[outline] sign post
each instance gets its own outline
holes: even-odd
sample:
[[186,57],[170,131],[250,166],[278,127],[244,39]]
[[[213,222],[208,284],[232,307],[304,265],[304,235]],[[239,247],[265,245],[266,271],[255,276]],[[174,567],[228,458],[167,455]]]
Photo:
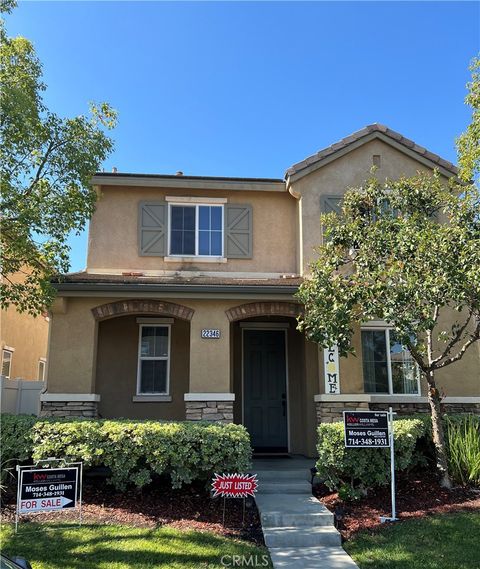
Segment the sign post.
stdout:
[[[51,458],[30,466],[17,466],[18,479],[17,488],[17,502],[15,522],[15,532],[17,532],[19,516],[33,513],[77,509],[79,513],[79,524],[82,524],[82,513],[81,509],[82,499],[82,463],[65,463],[62,459]],[[60,466],[53,466],[55,464]]]
[[395,483],[394,431],[393,411],[391,406],[388,412],[384,411],[343,411],[344,422],[345,448],[385,448],[390,447],[391,490],[392,513],[392,517],[380,517],[382,522],[399,520],[396,516]]

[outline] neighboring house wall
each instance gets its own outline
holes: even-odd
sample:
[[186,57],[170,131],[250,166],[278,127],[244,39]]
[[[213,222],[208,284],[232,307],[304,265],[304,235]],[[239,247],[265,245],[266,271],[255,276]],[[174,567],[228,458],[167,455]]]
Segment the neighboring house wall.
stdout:
[[1,340],[0,344],[1,350],[0,357],[3,357],[3,351],[12,349],[12,356],[10,372],[10,380],[19,378],[29,380],[44,379],[39,377],[39,361],[46,362],[47,354],[49,321],[48,317],[41,315],[34,317],[26,313],[19,313],[13,305],[7,309],[1,311],[0,318]]

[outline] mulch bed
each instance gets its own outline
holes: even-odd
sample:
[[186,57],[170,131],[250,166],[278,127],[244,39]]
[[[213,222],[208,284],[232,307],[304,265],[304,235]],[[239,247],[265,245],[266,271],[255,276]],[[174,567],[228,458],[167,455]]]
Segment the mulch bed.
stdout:
[[[412,474],[398,479],[396,485],[396,497],[397,517],[402,520],[437,514],[470,510],[480,510],[480,490],[475,490],[470,488],[456,487],[450,491],[440,487],[433,474],[422,473],[416,476]],[[325,485],[321,484],[315,487],[314,494],[329,510],[335,513],[336,525],[344,539],[349,539],[357,532],[361,530],[374,530],[381,526],[380,516],[391,516],[391,508],[390,486],[380,488],[370,492],[369,495],[355,502],[345,502],[339,499],[338,493],[331,493]]]
[[[257,508],[253,500],[246,499],[245,518],[243,522],[243,499],[226,499],[225,526],[222,522],[223,514],[223,499],[212,499],[204,485],[193,485],[177,490],[172,490],[168,481],[160,480],[138,491],[134,490],[123,492],[116,491],[103,480],[87,480],[83,483],[82,518],[85,523],[118,524],[140,527],[153,527],[165,526],[185,530],[209,531],[221,535],[250,541],[258,545],[264,545],[263,536]],[[65,522],[78,520],[78,511],[54,512],[21,516],[21,522]],[[13,522],[15,518],[15,494],[12,488],[6,495],[1,510],[3,523]]]

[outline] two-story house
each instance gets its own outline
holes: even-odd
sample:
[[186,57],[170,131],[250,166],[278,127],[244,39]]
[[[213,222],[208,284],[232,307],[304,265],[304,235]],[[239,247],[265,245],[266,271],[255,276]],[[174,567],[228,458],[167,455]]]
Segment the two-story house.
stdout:
[[[284,179],[235,178],[111,173],[99,173],[91,180],[98,193],[98,204],[90,225],[87,268],[82,272],[67,275],[57,283],[58,297],[53,307],[48,372],[48,390],[42,397],[43,414],[183,420],[232,421],[246,425],[257,451],[314,455],[316,422],[337,419],[344,408],[378,408],[390,404],[405,413],[427,408],[423,383],[407,351],[397,343],[385,322],[365,323],[355,334],[356,355],[340,359],[306,340],[297,329],[296,318],[302,308],[294,296],[321,239],[320,212],[336,210],[347,187],[362,185],[374,164],[381,179],[413,175],[419,170],[437,169],[445,179],[456,174],[455,166],[384,126],[373,124],[288,169]],[[459,362],[441,372],[440,383],[446,394],[445,404],[453,409],[480,409],[480,348],[477,343]]]

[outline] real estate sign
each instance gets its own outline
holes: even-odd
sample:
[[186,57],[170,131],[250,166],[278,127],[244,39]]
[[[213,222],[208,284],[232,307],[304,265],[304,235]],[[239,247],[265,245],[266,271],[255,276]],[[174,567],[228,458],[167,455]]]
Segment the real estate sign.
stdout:
[[343,411],[344,421],[345,447],[350,448],[371,448],[390,447],[388,412],[354,411]]
[[215,474],[212,483],[212,488],[214,492],[213,497],[224,497],[245,498],[249,496],[254,497],[258,487],[257,474],[245,474],[235,473],[233,474]]
[[18,513],[23,514],[32,512],[49,511],[76,508],[79,494],[79,468],[75,466],[70,467],[58,468],[29,468],[20,470],[19,485],[19,490],[17,498],[17,509]]

